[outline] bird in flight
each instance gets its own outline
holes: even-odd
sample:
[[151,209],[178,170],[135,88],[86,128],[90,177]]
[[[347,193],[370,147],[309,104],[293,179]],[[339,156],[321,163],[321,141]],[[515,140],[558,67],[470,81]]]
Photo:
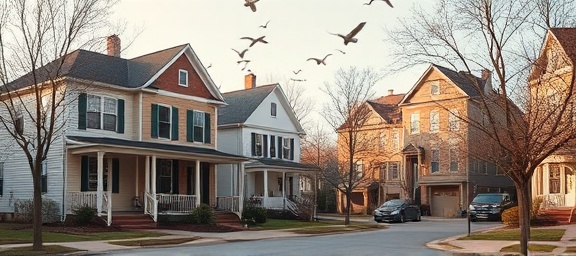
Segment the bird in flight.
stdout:
[[327,54],[323,59],[315,58],[308,58],[307,61],[313,60],[316,61],[316,64],[319,65],[321,64],[326,65],[325,61],[327,57],[333,55],[331,54]]
[[338,51],[343,54],[347,54],[345,52],[339,49],[336,49],[336,51]]
[[251,47],[257,43],[259,42],[267,44],[268,42],[264,40],[265,36],[261,36],[261,37],[255,39],[250,37],[243,37],[239,39],[245,39],[250,40],[252,41],[250,45],[248,46]]
[[240,52],[232,48],[232,50],[236,52],[240,57],[241,58],[243,59],[244,58],[244,54],[248,51],[248,48],[243,50],[244,51]]
[[237,61],[237,64],[239,64],[243,62],[247,63],[251,61],[252,60],[241,60]]
[[307,80],[305,79],[297,79],[291,78],[290,80],[298,82],[304,82]]
[[261,25],[258,27],[267,28],[268,24],[270,21],[271,20],[267,21],[265,25]]
[[[243,68],[240,70],[244,71],[246,69],[249,62],[250,61],[245,61],[244,64]],[[238,64],[242,62],[241,61],[239,62],[238,63]]]
[[300,69],[296,71],[293,71],[293,72],[296,76],[298,74],[303,70]]
[[246,7],[250,7],[250,9],[254,12],[256,12],[256,5],[254,4],[260,0],[245,0],[244,6]]
[[349,33],[347,35],[337,34],[330,33],[330,34],[338,36],[344,39],[344,44],[346,45],[351,42],[353,43],[357,43],[358,39],[354,37],[357,33],[361,31],[364,26],[365,26],[366,22],[362,22],[359,24]]
[[212,67],[212,63],[211,63],[205,68],[208,69]]
[[[391,0],[382,0],[385,2],[391,7],[393,8],[393,6],[390,1]],[[376,1],[374,0],[369,0],[369,1],[368,3],[364,3],[364,5],[371,5],[373,1]]]

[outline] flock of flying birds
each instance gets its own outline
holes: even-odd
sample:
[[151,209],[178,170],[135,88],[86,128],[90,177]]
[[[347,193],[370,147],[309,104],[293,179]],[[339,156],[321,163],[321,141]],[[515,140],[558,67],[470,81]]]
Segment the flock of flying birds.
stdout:
[[[265,40],[265,36],[261,36],[256,38],[250,37],[241,37],[240,40],[248,40],[251,42],[247,48],[240,51],[232,48],[233,51],[237,53],[240,58],[237,62],[238,65],[243,64],[241,70],[244,71],[252,72],[248,67],[251,60],[245,58],[245,54],[254,46],[259,43],[264,44],[268,44],[268,41]],[[351,31],[347,34],[331,33],[330,34],[342,38],[345,46],[351,43],[358,43],[356,36],[363,28],[366,24],[366,22],[361,22]],[[322,58],[318,58],[312,57],[307,59],[306,61],[314,61],[318,65],[326,65],[326,59],[333,54],[329,53]],[[257,12],[256,3],[261,0],[245,0],[244,6],[250,8],[253,12]],[[363,4],[366,5],[371,5],[375,1],[383,1],[392,8],[394,7],[389,0],[369,0],[369,2]],[[271,21],[269,19],[264,25],[261,25],[258,27],[266,29]],[[307,79],[301,79],[291,78],[290,80],[297,82],[303,82]],[[295,74],[293,75],[298,75],[303,69],[299,69],[295,71],[291,71]],[[346,54],[346,52],[339,49],[335,49],[342,54]]]

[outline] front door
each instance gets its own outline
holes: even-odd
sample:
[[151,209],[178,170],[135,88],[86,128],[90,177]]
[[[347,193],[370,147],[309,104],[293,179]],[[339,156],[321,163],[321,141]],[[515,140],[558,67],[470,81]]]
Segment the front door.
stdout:
[[204,162],[200,162],[200,181],[201,199],[201,203],[210,205],[210,170],[209,166],[210,167],[209,163]]

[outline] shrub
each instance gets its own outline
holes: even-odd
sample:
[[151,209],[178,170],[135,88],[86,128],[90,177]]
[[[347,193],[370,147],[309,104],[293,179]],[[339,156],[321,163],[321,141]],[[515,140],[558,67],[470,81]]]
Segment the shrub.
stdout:
[[518,206],[514,206],[502,212],[501,218],[503,223],[509,226],[518,226],[519,224],[519,210]]
[[202,224],[215,225],[216,221],[216,216],[213,210],[209,205],[205,204],[201,204],[200,206],[192,210],[191,214],[190,215],[192,223],[197,224]]
[[75,223],[78,225],[83,226],[87,225],[91,223],[93,218],[96,214],[97,210],[92,207],[85,205],[77,208],[73,210],[73,211],[75,215]]
[[258,224],[265,223],[267,218],[267,213],[266,209],[259,207],[251,205],[247,205],[244,209],[242,215],[242,219],[245,220],[253,220],[254,222]]
[[531,219],[535,219],[537,218],[539,214],[539,210],[541,205],[543,202],[543,198],[541,197],[537,197],[532,200],[531,210],[530,215]]
[[[15,201],[14,205],[15,211],[15,220],[21,222],[26,222],[30,223],[33,221],[34,207],[32,199],[20,199]],[[59,216],[60,210],[57,204],[54,200],[48,199],[42,199],[42,223],[51,223],[59,221]]]

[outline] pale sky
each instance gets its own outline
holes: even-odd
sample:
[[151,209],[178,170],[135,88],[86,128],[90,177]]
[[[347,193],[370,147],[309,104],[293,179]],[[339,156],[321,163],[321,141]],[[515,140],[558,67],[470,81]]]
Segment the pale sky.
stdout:
[[[244,36],[256,38],[264,35],[269,44],[257,44],[250,48],[244,57],[251,60],[248,66],[257,77],[257,84],[261,85],[276,82],[282,83],[284,78],[305,79],[306,94],[318,101],[317,110],[327,100],[320,88],[324,87],[324,81],[332,82],[335,70],[349,66],[372,67],[376,70],[384,70],[393,64],[385,40],[384,26],[394,26],[397,22],[397,18],[409,15],[412,4],[430,5],[432,1],[414,0],[390,0],[395,8],[390,8],[384,1],[376,0],[370,5],[363,5],[369,0],[261,0],[256,3],[257,11],[253,12],[243,5],[243,0],[121,0],[115,8],[114,17],[124,20],[129,27],[125,35],[119,35],[125,45],[127,41],[134,40],[131,46],[123,50],[122,57],[130,58],[182,44],[189,43],[205,67],[212,65],[207,71],[222,92],[244,89],[244,76],[249,72],[241,71],[242,65],[235,62],[241,59],[231,48],[240,51],[248,47],[251,41],[239,39]],[[377,96],[385,95],[390,88],[396,93],[406,93],[427,67],[419,66],[408,71],[387,76],[376,87]],[[341,38],[330,33],[347,34],[362,21],[367,23],[357,35],[358,43],[351,43],[345,46]],[[329,53],[333,54],[326,59],[327,66],[319,65],[312,61],[306,61],[309,57],[322,58]],[[137,27],[143,32],[134,39],[130,31]],[[269,20],[268,28],[259,28]],[[277,81],[269,81],[271,76],[278,77]],[[303,69],[298,75],[294,75],[293,71]],[[336,49],[343,50],[346,54],[339,53]]]

